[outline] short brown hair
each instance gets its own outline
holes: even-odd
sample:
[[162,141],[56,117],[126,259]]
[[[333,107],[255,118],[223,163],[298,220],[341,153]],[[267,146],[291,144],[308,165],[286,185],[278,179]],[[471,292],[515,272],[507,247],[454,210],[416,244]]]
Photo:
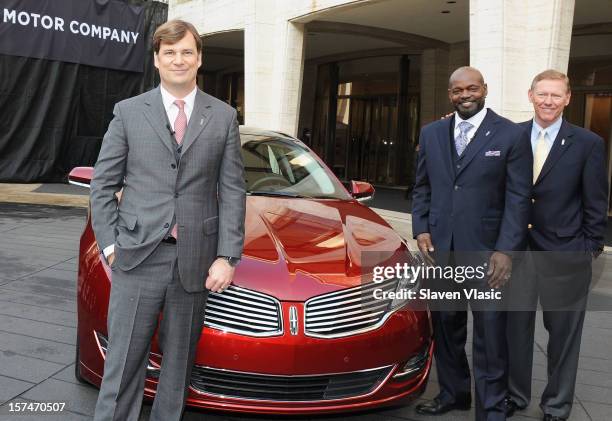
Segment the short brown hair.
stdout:
[[155,53],[158,53],[162,42],[173,44],[181,40],[188,32],[192,34],[195,40],[198,54],[202,49],[202,41],[198,32],[192,23],[177,19],[175,20],[171,20],[163,24],[157,28],[153,36],[153,45]]
[[568,77],[563,73],[553,69],[548,69],[536,75],[533,80],[531,84],[531,90],[533,90],[538,82],[544,80],[559,80],[563,81],[566,85],[567,92],[570,93],[571,91],[570,82]]

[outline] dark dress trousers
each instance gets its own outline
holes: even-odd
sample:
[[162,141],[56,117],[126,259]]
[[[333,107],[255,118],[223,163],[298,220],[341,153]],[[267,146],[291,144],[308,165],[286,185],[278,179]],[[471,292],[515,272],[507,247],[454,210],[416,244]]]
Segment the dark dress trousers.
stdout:
[[[495,250],[510,253],[525,248],[532,181],[532,154],[529,139],[522,128],[488,109],[485,118],[461,157],[457,155],[454,145],[454,118],[437,121],[424,127],[421,132],[416,184],[414,189],[412,221],[414,238],[421,233],[431,233],[437,265],[465,263],[462,256],[479,255],[485,259]],[[505,312],[493,311],[474,311],[473,364],[476,394],[476,420],[505,420],[504,400],[507,389],[506,321]],[[438,397],[443,403],[465,402],[470,400],[470,374],[465,348],[467,333],[467,301],[461,308],[433,311],[436,360],[440,390]],[[487,289],[486,278],[471,287]]]
[[[509,395],[521,407],[528,406],[531,396],[532,364],[535,318],[535,308],[539,299],[544,311],[543,320],[550,337],[547,348],[548,380],[540,402],[543,413],[567,419],[572,408],[582,330],[591,276],[591,253],[602,248],[607,219],[608,189],[603,140],[592,132],[563,121],[560,129],[533,189],[529,236],[530,253],[516,280],[517,306],[521,303],[523,311],[511,311],[508,315],[508,340],[510,360],[509,373]],[[528,134],[532,133],[532,120],[520,124]]]

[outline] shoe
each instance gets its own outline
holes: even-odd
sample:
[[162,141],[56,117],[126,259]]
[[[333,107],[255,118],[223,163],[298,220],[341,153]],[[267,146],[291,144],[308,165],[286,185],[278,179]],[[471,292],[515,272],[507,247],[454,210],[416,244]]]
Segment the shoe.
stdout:
[[550,415],[551,414],[544,414],[543,421],[566,421],[566,418],[559,417]]
[[416,406],[416,413],[423,415],[440,415],[448,412],[452,410],[461,410],[465,411],[470,409],[471,405],[471,402],[447,403],[442,403],[438,398],[434,398],[431,402],[423,403]]
[[506,417],[509,418],[513,416],[516,411],[516,410],[520,409],[517,404],[512,398],[508,397],[506,397],[504,401]]

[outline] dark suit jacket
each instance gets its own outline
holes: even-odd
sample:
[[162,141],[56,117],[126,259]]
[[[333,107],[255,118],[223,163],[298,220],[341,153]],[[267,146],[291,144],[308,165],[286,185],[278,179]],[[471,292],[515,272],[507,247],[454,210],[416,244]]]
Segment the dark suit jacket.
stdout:
[[456,251],[488,251],[495,250],[509,252],[522,249],[526,244],[527,228],[531,195],[533,158],[529,138],[521,127],[488,109],[486,116],[474,137],[464,152],[460,168],[456,168],[452,155],[456,153],[451,147],[451,138],[454,126],[454,118],[436,121],[424,127],[421,131],[416,183],[413,195],[412,225],[414,238],[421,233],[430,232],[436,251],[448,251],[452,248]]
[[[534,250],[557,251],[594,251],[603,246],[605,229],[607,221],[608,187],[605,163],[605,151],[603,139],[589,131],[571,124],[564,120],[533,189],[533,204],[530,222],[533,226],[529,231],[530,247]],[[531,120],[520,124],[530,136],[533,122]]]

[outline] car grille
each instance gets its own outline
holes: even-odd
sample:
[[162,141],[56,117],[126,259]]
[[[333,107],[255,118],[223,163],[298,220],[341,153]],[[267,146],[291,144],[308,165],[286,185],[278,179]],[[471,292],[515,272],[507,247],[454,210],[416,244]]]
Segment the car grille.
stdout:
[[374,290],[379,288],[385,291],[395,291],[398,279],[391,279],[380,283],[370,283],[347,289],[326,294],[309,299],[305,305],[305,333],[310,336],[329,338],[352,335],[377,328],[383,322],[392,301],[388,299],[375,299]]
[[191,382],[192,387],[200,392],[228,397],[247,399],[282,401],[313,401],[337,399],[360,396],[372,392],[385,380],[393,366],[355,372],[337,374],[321,375],[289,376],[269,375],[223,370],[199,366],[194,366],[192,373]]
[[207,300],[204,318],[204,326],[251,336],[273,336],[282,334],[282,319],[279,301],[268,295],[232,285],[222,293],[210,293]]

